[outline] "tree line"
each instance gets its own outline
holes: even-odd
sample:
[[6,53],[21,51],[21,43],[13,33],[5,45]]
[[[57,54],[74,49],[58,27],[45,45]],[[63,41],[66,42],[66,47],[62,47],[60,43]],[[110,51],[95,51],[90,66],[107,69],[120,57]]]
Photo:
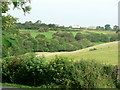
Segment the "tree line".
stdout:
[[[56,24],[50,24],[42,23],[42,21],[41,20],[37,20],[37,21],[33,23],[32,21],[27,21],[24,23],[22,23],[18,22],[20,23],[15,23],[17,28],[20,29],[27,29],[34,30],[47,31],[52,30],[57,31],[61,29],[64,31],[67,30],[68,31],[72,31],[68,29],[73,29],[73,31],[77,29],[86,29],[90,30],[92,29],[88,27],[88,28],[81,27],[77,28],[73,28],[72,26],[67,27],[63,26],[60,26]],[[115,24],[112,28],[110,24],[106,24],[105,26],[96,26],[96,29],[94,30],[105,30],[110,31],[108,30],[112,31],[111,30],[115,31],[119,30],[119,27],[116,25]]]

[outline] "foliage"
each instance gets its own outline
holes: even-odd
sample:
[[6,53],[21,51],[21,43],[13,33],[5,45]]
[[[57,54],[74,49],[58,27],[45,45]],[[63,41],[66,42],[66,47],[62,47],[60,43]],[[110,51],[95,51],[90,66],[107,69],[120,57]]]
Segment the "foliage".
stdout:
[[2,19],[2,30],[5,30],[9,28],[14,28],[13,23],[15,23],[17,19],[18,18],[15,18],[10,15],[4,16],[3,14]]
[[49,64],[48,74],[51,79],[52,77],[52,82],[58,85],[68,85],[69,83],[70,73],[71,75],[70,71],[70,67],[71,68],[73,64],[71,63],[73,63],[72,60],[69,59],[65,57],[60,57],[56,56]]
[[31,9],[31,8],[28,4],[27,6],[28,1],[30,4],[30,0],[12,0],[11,2],[8,0],[7,0],[4,2],[3,0],[2,5],[2,13],[6,13],[9,9],[10,11],[9,5],[13,4],[14,8],[19,8],[20,10],[20,8],[24,11],[22,12],[26,12],[25,13],[30,11]]
[[49,28],[47,27],[42,28],[44,27],[42,27],[38,29],[40,30],[37,32],[48,32],[49,30]]
[[[9,56],[18,55],[22,53],[17,53],[15,52],[19,52],[21,48],[19,47],[20,45],[20,40],[18,43],[18,37],[19,37],[18,33],[19,33],[16,29],[14,23],[16,23],[17,19],[18,18],[15,18],[10,15],[6,15],[6,16],[2,14],[2,26],[3,34],[2,32],[3,39],[2,37],[3,44],[2,42],[3,46],[3,52],[2,56],[4,57]],[[10,11],[9,5],[13,4],[14,8],[20,8],[25,12],[23,13],[29,12],[31,8],[29,8],[31,7],[26,5],[28,1],[29,1],[31,0],[26,1],[22,0],[23,1],[19,0],[14,0],[16,1],[12,0],[10,3],[8,0],[5,2],[3,0],[2,5],[0,8],[2,8],[2,13],[6,13],[9,9]]]
[[74,87],[83,88],[108,88],[112,87],[113,89],[115,86],[115,82],[114,84],[115,78],[111,77],[113,76],[115,77],[114,71],[115,73],[114,69],[110,69],[113,67],[111,66],[106,67],[109,69],[107,70],[111,70],[111,72],[107,71],[106,70],[104,66],[95,62],[96,61],[79,61],[81,62],[76,62],[73,68],[72,75],[74,83],[73,82],[74,86]]
[[106,24],[105,26],[105,30],[111,30],[110,24]]
[[45,38],[45,35],[41,34],[40,34],[35,37],[36,38]]
[[60,87],[69,88],[115,88],[115,72],[116,72],[114,67],[112,66],[108,66],[101,64],[98,63],[94,61],[87,61],[83,60],[79,62],[74,62],[69,58],[63,57],[59,57],[57,56],[53,59],[49,60],[49,63],[46,58],[42,57],[35,57],[35,55],[33,54],[27,54],[25,55],[24,55],[16,57],[12,57],[4,58],[2,64],[3,67],[2,70],[3,81],[6,82],[19,84],[33,86],[38,86],[41,88],[62,88]]
[[73,34],[69,32],[61,31],[59,31],[53,34],[53,38],[58,37],[64,38],[63,39],[67,42],[71,42],[75,40]]
[[76,40],[81,40],[85,38],[85,37],[86,36],[81,33],[77,33],[75,37]]
[[10,78],[6,80],[8,80],[13,83],[28,85],[40,85],[41,83],[45,83],[46,79],[45,81],[46,78],[44,77],[45,71],[44,71],[47,66],[46,66],[47,64],[45,62],[45,58],[43,57],[39,58],[35,58],[35,55],[33,54],[29,54],[25,55],[16,57],[9,58],[9,62],[7,58],[6,57],[4,61],[3,59],[3,79],[4,77],[7,78],[5,77]]
[[[92,46],[95,43],[101,42],[105,42],[114,41],[118,39],[116,34],[105,34],[90,32],[81,33],[77,33],[75,37],[74,37],[72,33],[63,31],[55,32],[51,32],[51,36],[53,33],[53,38],[48,38],[44,36],[46,36],[45,33],[38,34],[35,38],[30,34],[34,32],[36,31],[32,30],[30,31],[31,33],[29,33],[29,30],[26,30],[26,33],[19,33],[19,32],[14,30],[14,34],[13,32],[11,32],[12,30],[11,31],[10,30],[8,34],[7,34],[5,35],[8,40],[7,41],[8,41],[10,37],[10,39],[11,43],[8,42],[4,43],[2,44],[6,45],[5,44],[11,45],[11,48],[7,47],[2,47],[4,48],[3,53],[3,57],[11,55],[10,56],[18,55],[30,52],[55,52],[60,51],[58,52],[63,51],[72,51],[81,49]],[[76,37],[78,37],[78,36],[82,38],[77,40],[76,41]],[[11,36],[15,38],[16,39],[12,39]],[[4,42],[5,42],[7,40],[4,40]],[[15,42],[15,46],[14,44],[13,42]],[[12,34],[8,35],[10,33]]]

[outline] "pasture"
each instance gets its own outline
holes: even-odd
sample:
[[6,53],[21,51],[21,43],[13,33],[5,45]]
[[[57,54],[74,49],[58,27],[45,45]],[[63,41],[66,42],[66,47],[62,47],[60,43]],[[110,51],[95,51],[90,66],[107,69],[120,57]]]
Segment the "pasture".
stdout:
[[44,35],[48,38],[52,38],[52,36],[56,31],[43,32],[38,32],[38,30],[20,30],[21,33],[30,33],[32,37],[35,37],[39,34],[43,34]]
[[52,53],[48,52],[47,54],[47,52],[41,53],[37,52],[36,55],[39,56],[43,56],[41,55],[45,56],[50,59],[50,58],[54,58],[55,55],[68,57],[69,58],[75,61],[86,60],[94,60],[100,63],[110,65],[117,65],[118,63],[118,42],[116,41],[117,42],[112,42],[103,44],[97,45],[87,48],[84,49],[71,52],[56,52]]

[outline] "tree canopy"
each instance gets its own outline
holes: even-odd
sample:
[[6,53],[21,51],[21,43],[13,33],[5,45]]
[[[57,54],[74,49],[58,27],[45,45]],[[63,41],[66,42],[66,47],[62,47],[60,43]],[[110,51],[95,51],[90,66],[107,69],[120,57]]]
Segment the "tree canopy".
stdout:
[[8,0],[6,0],[1,2],[2,4],[2,13],[5,13],[10,10],[9,5],[13,4],[14,7],[12,8],[15,8],[22,9],[24,13],[28,12],[28,14],[31,9],[32,8],[28,5],[27,4],[28,2],[29,4],[31,0],[10,0],[12,1]]

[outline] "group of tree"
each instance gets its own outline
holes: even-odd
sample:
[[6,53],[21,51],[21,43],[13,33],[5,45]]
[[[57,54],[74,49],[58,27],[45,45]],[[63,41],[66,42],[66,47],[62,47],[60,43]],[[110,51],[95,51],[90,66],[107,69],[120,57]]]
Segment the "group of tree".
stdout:
[[106,24],[103,28],[102,26],[98,26],[97,25],[96,30],[111,30],[115,31],[119,30],[119,26],[115,25],[114,24],[113,29],[110,24]]
[[[37,21],[33,23],[32,21],[27,21],[24,23],[16,23],[16,27],[19,29],[24,29],[37,30],[44,31],[43,29],[48,29],[46,30],[45,31],[53,30],[56,31],[62,30],[63,31],[71,31],[68,29],[73,29],[73,32],[75,30],[79,31],[77,29],[81,30],[82,29],[88,29],[89,31],[89,28],[83,28],[79,27],[81,28],[76,28],[76,29],[71,26],[68,27],[56,25],[57,24],[50,24],[42,23],[42,21],[38,20]],[[109,30],[117,31],[119,28],[117,25],[113,26],[113,29],[110,24],[106,24],[105,26],[98,26],[97,25],[96,30],[104,30],[111,31]]]
[[37,21],[33,23],[32,21],[27,21],[24,23],[14,23],[16,24],[16,28],[20,29],[24,29],[37,30],[43,30],[44,32],[44,28],[46,30],[49,30],[49,28],[52,29],[59,27],[55,24],[46,24],[41,22],[43,21],[37,20]]

